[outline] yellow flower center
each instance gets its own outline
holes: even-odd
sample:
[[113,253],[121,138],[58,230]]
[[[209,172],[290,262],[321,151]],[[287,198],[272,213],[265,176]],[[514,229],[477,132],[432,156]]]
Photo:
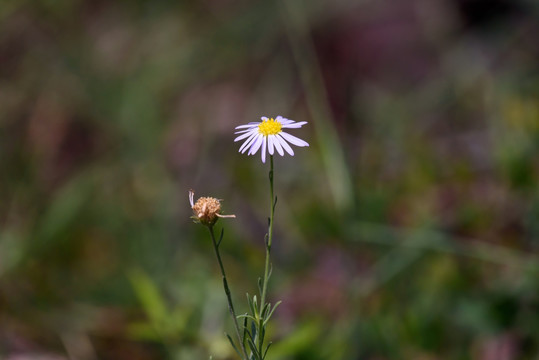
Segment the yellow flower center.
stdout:
[[270,119],[262,121],[258,126],[259,130],[259,133],[265,136],[278,134],[281,130],[282,125],[281,124],[281,123],[276,121],[272,118],[270,118]]

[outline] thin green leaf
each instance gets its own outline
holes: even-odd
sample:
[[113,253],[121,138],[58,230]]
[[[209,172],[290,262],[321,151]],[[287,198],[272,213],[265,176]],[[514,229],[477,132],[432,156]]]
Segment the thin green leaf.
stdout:
[[236,352],[240,357],[241,358],[242,356],[239,351],[234,342],[228,333],[225,333],[225,334],[229,341],[232,346]]
[[268,325],[267,324],[267,323],[272,316],[276,309],[282,302],[283,301],[278,301],[273,307],[269,314],[268,315],[265,319],[264,322],[264,326]]
[[261,359],[260,354],[254,343],[252,339],[248,339],[248,344],[250,349],[255,357],[255,359]]
[[254,315],[258,314],[258,309],[259,311],[257,300],[256,294],[255,296],[254,294],[252,302],[254,311],[253,314]]
[[268,273],[268,280],[270,279],[272,274],[273,268],[272,263],[270,263],[270,267]]
[[255,324],[255,322],[252,322],[251,325],[251,337],[254,341],[254,337],[255,339],[257,335],[257,330]]
[[244,318],[243,326],[243,330],[242,341],[243,347],[245,347],[245,342],[248,331],[247,328],[248,319],[246,318]]
[[220,244],[223,239],[224,235],[224,228],[222,228],[219,238],[219,239],[216,245],[217,247],[218,248]]
[[270,303],[266,303],[264,306],[264,307],[261,314],[261,318],[264,319],[266,318],[266,314],[268,313],[268,309],[269,309],[271,305]]
[[246,327],[245,330],[246,331],[244,331],[248,337],[245,339],[249,339],[254,340],[253,337],[253,336],[249,330],[248,331]]
[[252,316],[248,314],[243,314],[245,315],[238,315],[237,317],[238,319],[242,318],[247,319],[251,319],[252,321],[256,322],[256,318],[255,318]]
[[247,292],[247,297],[249,308],[250,310],[252,315],[255,315],[256,314],[255,309],[255,307],[251,298]]
[[262,296],[263,289],[262,288],[263,284],[262,282],[262,278],[259,277],[258,280],[258,287],[260,296]]
[[269,342],[267,346],[265,351],[264,352],[264,356],[263,354],[262,360],[266,358],[265,357],[267,356],[267,353],[269,349],[272,344],[272,342]]

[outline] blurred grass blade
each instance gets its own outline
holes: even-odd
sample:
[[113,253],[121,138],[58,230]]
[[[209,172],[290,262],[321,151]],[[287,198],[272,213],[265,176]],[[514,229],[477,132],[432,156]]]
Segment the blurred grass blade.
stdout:
[[128,276],[137,296],[141,303],[145,311],[148,315],[151,321],[158,331],[160,327],[168,316],[166,307],[162,297],[154,283],[148,275],[141,270],[135,269],[129,272]]
[[330,190],[336,207],[340,210],[346,210],[351,208],[353,204],[353,185],[339,137],[332,121],[332,116],[324,83],[312,40],[310,39],[308,22],[305,16],[305,10],[301,1],[281,1],[283,20],[302,83],[307,101],[315,127],[316,136],[326,174],[328,178]]
[[474,239],[456,236],[432,229],[409,229],[393,227],[381,224],[359,222],[349,227],[348,232],[350,240],[404,248],[421,249],[453,254],[472,258],[483,261],[512,266],[517,268],[522,267],[533,266],[538,263],[538,259],[537,255],[520,251],[504,246],[488,243]]

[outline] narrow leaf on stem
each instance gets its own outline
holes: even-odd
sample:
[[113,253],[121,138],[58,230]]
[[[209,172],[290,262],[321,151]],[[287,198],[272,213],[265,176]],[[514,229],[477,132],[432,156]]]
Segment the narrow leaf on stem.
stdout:
[[228,333],[225,333],[225,334],[229,341],[232,346],[236,352],[240,357],[241,358],[242,358],[242,354],[241,356],[240,352],[232,339]]
[[264,321],[264,325],[265,327],[267,323],[275,311],[278,306],[282,303],[282,301],[278,301],[273,307],[271,311],[270,311],[268,315],[265,319]]
[[[247,334],[248,332],[247,328],[248,320],[247,318],[244,318],[243,327],[242,343],[243,347],[245,347],[245,343]],[[247,315],[246,313],[245,315]]]
[[263,355],[262,360],[266,358],[267,353],[269,349],[272,344],[272,342],[269,342]]
[[219,247],[219,246],[221,243],[223,239],[224,233],[224,228],[222,228],[219,239],[219,241],[218,241],[216,246],[217,246],[218,249]]
[[258,280],[258,284],[259,294],[262,295],[263,287],[262,278],[259,277]]

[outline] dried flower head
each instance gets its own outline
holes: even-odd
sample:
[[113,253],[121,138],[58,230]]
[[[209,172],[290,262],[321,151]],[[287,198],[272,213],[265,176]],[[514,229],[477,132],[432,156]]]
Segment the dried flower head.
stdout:
[[218,219],[219,218],[235,218],[235,215],[221,215],[221,207],[220,200],[212,197],[203,197],[199,198],[195,203],[194,200],[194,191],[190,189],[189,194],[189,198],[190,204],[194,214],[192,217],[195,221],[207,226],[213,226]]

